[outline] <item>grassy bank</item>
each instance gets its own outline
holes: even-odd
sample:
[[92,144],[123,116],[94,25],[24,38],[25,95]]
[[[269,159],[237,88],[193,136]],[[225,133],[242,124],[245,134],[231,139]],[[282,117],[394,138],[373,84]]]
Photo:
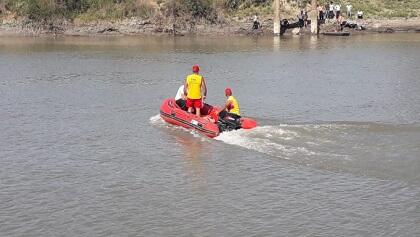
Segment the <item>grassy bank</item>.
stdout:
[[[345,5],[351,3],[353,7],[353,12],[360,10],[364,12],[365,16],[369,18],[388,18],[401,17],[403,18],[416,17],[420,16],[420,0],[348,0],[346,1],[332,1],[341,3],[342,7],[342,11],[345,12]],[[330,2],[329,0],[323,0],[319,3],[324,4]]]
[[24,16],[34,20],[41,20],[47,18],[58,17],[71,18],[84,17],[90,19],[118,19],[130,17],[137,17],[150,18],[157,14],[167,16],[174,16],[191,15],[197,18],[204,18],[210,20],[214,20],[218,14],[228,14],[240,10],[258,7],[257,11],[263,11],[267,7],[271,6],[273,0],[0,0],[0,14],[4,14],[13,13],[19,16]]
[[[153,21],[180,22],[194,21],[198,20],[207,22],[208,24],[219,23],[223,23],[228,19],[236,17],[249,17],[255,15],[271,17],[273,13],[272,5],[274,0],[0,0],[0,14],[4,17],[22,18],[32,22],[37,22],[43,24],[52,24],[57,21],[61,20],[82,22],[103,21],[115,21],[135,17],[143,19],[149,19]],[[420,0],[341,0],[332,2],[342,4],[342,11],[345,12],[345,5],[349,3],[353,4],[353,13],[361,9],[367,18],[389,18],[398,17],[407,18],[420,16]],[[284,0],[284,7],[283,12],[285,16],[295,17],[297,12],[301,9],[309,6],[310,0]],[[331,0],[319,0],[318,3],[324,5]]]

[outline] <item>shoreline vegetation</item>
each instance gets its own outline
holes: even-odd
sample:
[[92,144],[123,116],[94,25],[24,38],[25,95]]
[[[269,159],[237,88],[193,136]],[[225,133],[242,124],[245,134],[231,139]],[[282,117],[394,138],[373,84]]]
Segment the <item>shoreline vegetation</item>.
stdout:
[[[274,17],[273,0],[0,0],[0,35],[33,35],[48,34],[79,35],[130,35],[153,34],[204,34],[227,35],[237,34],[241,35],[268,34],[273,34],[273,21]],[[364,19],[356,21],[367,29],[359,32],[420,32],[420,0],[339,0],[331,2],[341,4],[343,14],[346,18],[346,4],[352,4],[354,13],[358,11],[363,11]],[[290,21],[297,21],[297,16],[302,9],[311,12],[310,0],[283,0],[281,11],[281,17]],[[253,20],[256,15],[262,27],[257,30],[252,30]],[[331,21],[321,26],[321,33],[325,29],[331,28],[335,23]],[[298,33],[303,34],[309,33],[309,28],[303,28]],[[331,1],[319,0],[318,4],[323,6]],[[292,33],[291,29],[286,33]]]

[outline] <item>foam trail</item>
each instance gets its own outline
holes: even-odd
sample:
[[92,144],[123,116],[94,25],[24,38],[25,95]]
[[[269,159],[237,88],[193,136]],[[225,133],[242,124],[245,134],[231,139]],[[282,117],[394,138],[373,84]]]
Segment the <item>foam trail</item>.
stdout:
[[240,130],[225,132],[214,139],[222,141],[228,144],[240,146],[245,148],[263,153],[281,157],[288,160],[296,154],[299,154],[308,156],[316,154],[313,151],[309,150],[303,146],[299,145],[296,141],[300,136],[298,132],[288,129],[287,126],[281,125],[277,126],[261,126],[251,130]]
[[149,118],[150,123],[154,125],[163,124],[164,121],[163,120],[160,116],[160,114],[156,114],[158,115],[155,115]]
[[394,126],[371,123],[333,122],[332,123],[314,124],[284,124],[265,126],[260,126],[251,130],[237,130],[220,134],[216,139],[223,142],[285,159],[292,159],[306,164],[339,162],[347,162],[355,158],[354,154],[360,152],[360,149],[350,150],[350,148],[360,146],[366,142],[362,142],[365,137],[378,136],[378,131],[381,133],[391,130],[405,131],[406,129],[400,126]]

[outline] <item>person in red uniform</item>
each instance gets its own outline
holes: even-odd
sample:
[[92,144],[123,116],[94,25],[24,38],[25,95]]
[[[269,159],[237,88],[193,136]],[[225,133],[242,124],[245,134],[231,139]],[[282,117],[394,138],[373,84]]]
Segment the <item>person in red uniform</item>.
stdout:
[[192,113],[193,108],[195,109],[196,113],[196,115],[200,117],[201,115],[201,109],[203,105],[203,98],[204,100],[207,94],[207,89],[204,77],[203,78],[200,74],[199,76],[199,70],[200,70],[198,65],[194,65],[192,68],[193,74],[188,75],[185,81],[184,88],[184,94],[185,94],[187,98],[186,105],[188,109],[188,112]]

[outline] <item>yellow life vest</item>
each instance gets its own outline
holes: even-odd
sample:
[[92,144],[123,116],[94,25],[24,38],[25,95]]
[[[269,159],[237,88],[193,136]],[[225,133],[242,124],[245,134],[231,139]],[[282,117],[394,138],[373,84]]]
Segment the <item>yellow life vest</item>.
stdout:
[[230,104],[234,107],[232,108],[227,112],[235,114],[240,116],[240,110],[239,105],[237,101],[233,96],[229,96],[227,100],[228,101],[232,103]]
[[192,99],[201,99],[201,92],[202,76],[197,74],[192,74],[188,76],[187,75],[186,81],[188,86],[187,97],[187,98]]

